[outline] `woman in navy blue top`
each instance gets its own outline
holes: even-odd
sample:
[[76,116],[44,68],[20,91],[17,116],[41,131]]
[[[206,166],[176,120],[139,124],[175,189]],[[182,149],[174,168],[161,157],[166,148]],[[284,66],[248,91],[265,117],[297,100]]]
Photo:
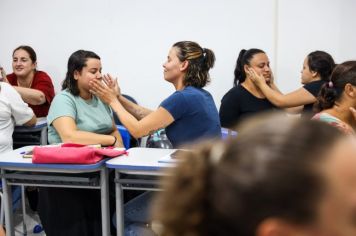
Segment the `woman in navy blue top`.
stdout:
[[110,105],[117,114],[121,122],[135,138],[142,137],[162,128],[166,129],[167,136],[175,148],[189,142],[204,138],[220,137],[221,130],[218,112],[212,97],[210,93],[202,88],[210,81],[209,70],[214,66],[215,58],[213,51],[206,48],[202,48],[199,44],[189,41],[182,41],[174,44],[170,50],[166,61],[163,65],[164,71],[164,79],[173,84],[176,90],[173,94],[164,100],[160,105],[157,110],[153,111],[135,104],[122,96],[112,79],[107,75],[104,80],[110,87],[106,87],[94,80],[90,84],[93,93],[98,96],[105,102]]
[[323,51],[313,51],[305,58],[301,72],[301,82],[304,86],[296,90],[285,95],[268,87],[262,78],[256,71],[250,70],[252,80],[259,88],[271,103],[280,108],[286,108],[297,107],[291,111],[294,113],[302,113],[302,117],[311,118],[313,114],[313,106],[315,102],[323,84],[330,81],[330,76],[335,66],[335,63],[331,55]]

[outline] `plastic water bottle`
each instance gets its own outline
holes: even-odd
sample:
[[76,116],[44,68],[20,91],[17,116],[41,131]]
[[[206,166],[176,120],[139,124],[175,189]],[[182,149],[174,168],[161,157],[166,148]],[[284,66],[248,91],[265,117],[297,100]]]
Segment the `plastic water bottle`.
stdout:
[[173,146],[169,140],[164,129],[163,129],[156,131],[154,134],[150,135],[150,136],[147,140],[146,146],[149,148],[155,148],[168,149],[172,149],[173,147]]

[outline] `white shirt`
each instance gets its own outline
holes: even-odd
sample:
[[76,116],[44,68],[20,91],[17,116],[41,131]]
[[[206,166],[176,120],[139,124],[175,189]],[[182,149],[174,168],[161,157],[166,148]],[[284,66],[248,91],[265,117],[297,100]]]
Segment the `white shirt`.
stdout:
[[15,124],[18,125],[22,125],[30,120],[34,115],[32,110],[22,99],[19,93],[9,84],[4,82],[0,82],[0,153],[6,152],[12,150],[12,142],[13,144],[12,136],[14,129]]

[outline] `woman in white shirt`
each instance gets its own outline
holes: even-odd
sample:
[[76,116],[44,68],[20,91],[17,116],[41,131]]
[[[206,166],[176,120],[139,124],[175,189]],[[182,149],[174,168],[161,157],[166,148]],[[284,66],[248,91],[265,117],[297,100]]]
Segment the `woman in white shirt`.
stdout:
[[15,125],[19,125],[32,126],[36,124],[36,117],[33,112],[31,108],[22,100],[18,92],[10,85],[4,82],[0,82],[0,153],[11,151],[13,142],[12,137]]

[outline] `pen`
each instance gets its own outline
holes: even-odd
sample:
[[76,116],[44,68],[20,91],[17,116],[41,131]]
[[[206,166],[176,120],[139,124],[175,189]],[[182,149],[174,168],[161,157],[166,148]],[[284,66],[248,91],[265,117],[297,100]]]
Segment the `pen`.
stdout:
[[22,155],[26,153],[25,151],[24,151],[19,153]]

